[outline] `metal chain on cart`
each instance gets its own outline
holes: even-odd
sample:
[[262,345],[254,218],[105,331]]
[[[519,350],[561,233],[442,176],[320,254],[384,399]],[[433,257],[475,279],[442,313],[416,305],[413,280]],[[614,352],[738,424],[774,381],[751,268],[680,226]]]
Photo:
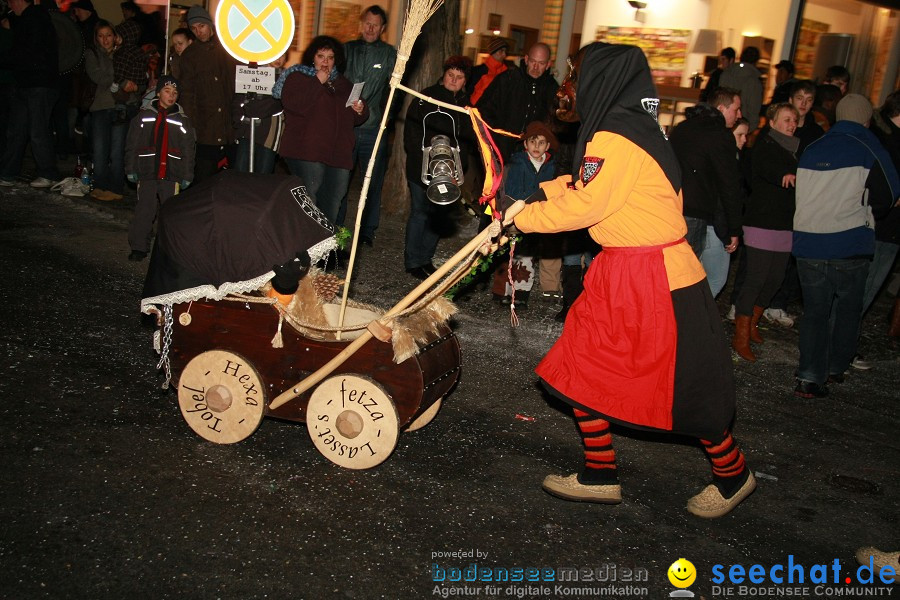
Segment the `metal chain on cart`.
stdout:
[[172,337],[173,326],[172,305],[163,305],[163,312],[164,318],[162,343],[160,352],[161,356],[160,360],[156,366],[157,370],[164,369],[166,377],[162,385],[162,389],[168,389],[171,381],[171,372],[170,363],[168,355]]

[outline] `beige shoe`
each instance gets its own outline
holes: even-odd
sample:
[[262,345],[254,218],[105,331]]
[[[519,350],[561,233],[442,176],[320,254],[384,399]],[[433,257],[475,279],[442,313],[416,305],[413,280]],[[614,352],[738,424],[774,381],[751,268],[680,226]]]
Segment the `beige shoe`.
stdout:
[[90,196],[96,200],[105,201],[111,200],[110,196],[111,192],[98,188],[96,188],[90,192]]
[[687,509],[690,513],[703,518],[718,518],[727,514],[756,489],[756,480],[750,471],[747,481],[731,498],[725,499],[715,485],[709,485],[700,493],[689,499]]
[[106,193],[108,197],[107,199],[113,201],[119,201],[123,200],[123,195],[110,191],[107,191]]
[[891,566],[894,570],[894,574],[893,579],[895,583],[900,583],[900,552],[884,552],[872,547],[865,547],[857,550],[856,557],[857,561],[862,565],[869,565],[871,557],[873,569],[876,571],[875,576],[877,577],[882,568],[886,566]]
[[620,484],[600,485],[587,485],[579,483],[575,473],[568,476],[548,475],[543,482],[542,488],[550,494],[567,500],[608,504],[618,504],[622,501]]

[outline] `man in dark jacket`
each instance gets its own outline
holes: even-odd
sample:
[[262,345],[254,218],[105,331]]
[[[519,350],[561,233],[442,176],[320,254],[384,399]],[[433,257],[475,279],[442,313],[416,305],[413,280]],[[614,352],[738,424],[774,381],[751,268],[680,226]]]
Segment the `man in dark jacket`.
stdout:
[[0,58],[0,67],[11,68],[15,81],[6,137],[6,148],[0,164],[0,185],[7,187],[14,185],[14,180],[21,172],[26,145],[30,141],[37,168],[37,178],[29,184],[35,188],[49,188],[59,179],[52,135],[50,129],[50,115],[59,93],[57,86],[58,80],[58,55],[56,34],[46,7],[42,5],[34,5],[31,0],[10,0],[9,4],[14,16],[10,18],[13,40],[12,51]]
[[233,162],[234,150],[234,133],[231,114],[235,85],[235,62],[227,53],[217,39],[210,14],[200,6],[193,6],[189,9],[187,21],[197,39],[185,49],[180,58],[180,106],[196,126],[197,145],[194,181],[198,182],[215,174],[229,157]]
[[[356,139],[353,154],[353,166],[365,174],[374,151],[374,146],[386,106],[389,89],[388,83],[396,61],[396,49],[380,39],[387,26],[387,14],[379,5],[371,5],[360,15],[360,37],[345,44],[347,66],[344,75],[353,83],[364,83],[361,98],[369,110],[369,119],[354,130]],[[383,139],[373,169],[360,230],[360,241],[369,246],[373,244],[380,219],[381,196],[385,167],[386,145]],[[342,225],[345,219],[347,200],[346,195],[342,200],[336,224]]]
[[741,207],[740,176],[736,156],[737,150],[731,128],[741,115],[741,98],[737,90],[721,87],[711,94],[709,104],[699,104],[686,111],[687,118],[674,129],[669,139],[682,168],[683,212],[688,226],[687,240],[697,256],[701,255],[706,244],[706,237],[716,233],[710,230],[720,202],[725,219],[728,241],[725,249],[730,253],[736,249],[741,230]]
[[[556,106],[556,95],[559,85],[548,70],[550,63],[550,47],[540,41],[530,48],[524,61],[519,68],[511,68],[497,76],[485,90],[477,105],[486,121],[491,127],[502,129],[520,136],[529,122],[536,121],[546,121],[554,113]],[[514,150],[522,147],[519,139],[497,134],[494,139],[505,161]]]
[[[868,276],[864,295],[863,314],[868,310],[891,271],[900,247],[900,207],[894,206],[886,213],[876,220],[875,229],[876,242],[875,252]],[[900,89],[890,94],[881,108],[874,112],[870,129],[888,152],[896,170],[900,173]]]

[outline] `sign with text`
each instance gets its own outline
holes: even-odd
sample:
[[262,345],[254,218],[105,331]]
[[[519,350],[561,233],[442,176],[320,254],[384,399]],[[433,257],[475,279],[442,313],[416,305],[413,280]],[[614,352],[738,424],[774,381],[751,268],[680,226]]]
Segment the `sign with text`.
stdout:
[[275,80],[275,69],[270,67],[261,67],[253,68],[242,65],[237,65],[235,79],[235,93],[248,93],[252,92],[258,94],[271,95]]
[[289,49],[294,36],[295,21],[293,11],[288,0],[222,0],[217,7],[215,18],[215,25],[220,42],[229,54],[241,62],[248,63],[267,64],[280,57]]

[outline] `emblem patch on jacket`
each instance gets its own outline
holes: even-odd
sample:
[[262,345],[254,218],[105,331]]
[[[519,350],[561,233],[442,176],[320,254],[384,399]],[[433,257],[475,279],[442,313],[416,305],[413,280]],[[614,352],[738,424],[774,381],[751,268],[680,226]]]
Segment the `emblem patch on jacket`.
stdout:
[[583,159],[582,170],[582,181],[584,185],[586,185],[593,180],[602,167],[605,159],[594,157],[586,157]]

